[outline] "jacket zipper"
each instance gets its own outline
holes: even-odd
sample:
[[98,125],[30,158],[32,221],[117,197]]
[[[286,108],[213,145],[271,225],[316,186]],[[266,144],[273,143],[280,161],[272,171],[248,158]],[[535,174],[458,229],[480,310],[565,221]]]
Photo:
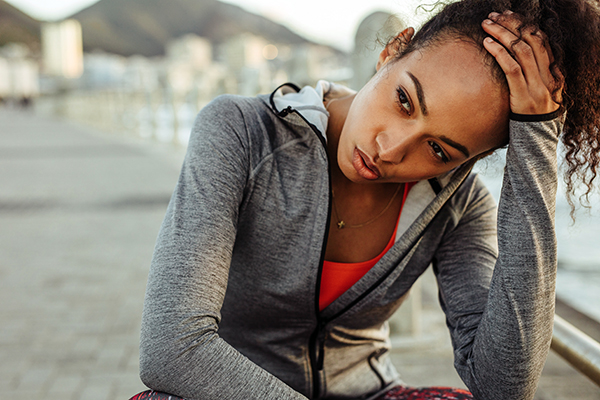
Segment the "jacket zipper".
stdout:
[[326,320],[320,317],[319,297],[322,274],[327,242],[329,233],[332,208],[331,191],[332,187],[331,176],[331,166],[325,139],[319,130],[307,120],[296,110],[289,106],[277,113],[281,117],[285,117],[291,113],[295,113],[304,120],[317,136],[323,146],[327,158],[328,172],[328,185],[329,187],[327,220],[319,263],[319,267],[317,276],[315,294],[315,312],[317,325],[310,337],[309,342],[309,353],[312,377],[312,394],[311,399],[319,399],[321,390],[320,379],[320,371],[322,371],[324,366],[324,346],[327,334],[325,328],[328,323],[342,315],[370,293],[388,276],[391,271],[383,277],[374,285],[338,313]]
[[[309,352],[312,380],[312,394],[311,399],[317,400],[320,396],[320,371],[322,371],[324,366],[324,346],[327,334],[325,327],[329,322],[343,314],[366,296],[384,280],[391,271],[349,305],[329,319],[325,320],[320,317],[319,297],[322,273],[330,225],[332,207],[331,192],[332,188],[331,175],[331,166],[325,139],[321,133],[315,126],[305,119],[303,115],[290,106],[278,112],[279,117],[286,117],[288,114],[295,113],[310,127],[317,136],[323,146],[327,158],[328,172],[328,184],[329,188],[328,201],[328,210],[326,226],[322,246],[316,283],[315,298],[315,311],[317,326],[311,335],[309,341]],[[274,103],[271,104],[275,110]]]
[[328,170],[328,208],[326,224],[321,252],[319,261],[319,265],[316,282],[315,297],[314,305],[317,325],[310,337],[309,342],[309,352],[312,380],[312,394],[311,399],[319,399],[321,388],[320,381],[320,371],[322,371],[324,362],[324,345],[326,337],[326,332],[325,327],[328,321],[321,318],[320,313],[319,300],[321,280],[326,248],[330,226],[332,207],[331,192],[332,188],[331,177],[331,166],[325,139],[320,131],[297,111],[289,106],[278,113],[282,118],[293,112],[303,119],[318,137],[326,154]]
[[[324,358],[324,346],[326,333],[325,328],[328,321],[323,320],[320,316],[319,300],[323,266],[325,257],[326,248],[330,226],[332,207],[331,192],[332,188],[331,177],[331,167],[326,145],[325,140],[316,127],[309,123],[309,125],[318,136],[323,146],[327,158],[328,172],[328,210],[326,223],[317,276],[315,292],[315,311],[317,326],[310,339],[310,343],[309,347],[312,375],[312,399],[319,399],[321,389],[320,380],[320,372],[323,368]],[[298,113],[303,119],[305,118]]]

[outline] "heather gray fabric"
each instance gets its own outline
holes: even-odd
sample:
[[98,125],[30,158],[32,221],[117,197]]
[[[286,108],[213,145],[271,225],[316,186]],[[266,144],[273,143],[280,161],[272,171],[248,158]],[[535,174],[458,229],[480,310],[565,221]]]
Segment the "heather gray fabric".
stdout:
[[[355,399],[367,397],[401,381],[386,353],[390,346],[386,321],[398,307],[413,283],[431,263],[438,280],[441,302],[454,345],[456,369],[477,399],[532,399],[549,347],[553,320],[556,243],[553,229],[556,182],[556,142],[562,119],[542,122],[512,122],[506,172],[499,209],[499,235],[497,240],[495,203],[476,175],[469,173],[471,165],[464,165],[441,179],[443,190],[436,196],[427,182],[419,182],[408,195],[395,245],[360,281],[318,314],[318,282],[330,205],[328,162],[322,134],[297,111],[272,110],[269,97],[247,98],[227,95],[215,99],[198,115],[180,177],[158,237],[150,271],[143,314],[140,353],[140,374],[144,383],[153,389],[192,399]],[[310,110],[327,115],[319,102],[306,105]]]

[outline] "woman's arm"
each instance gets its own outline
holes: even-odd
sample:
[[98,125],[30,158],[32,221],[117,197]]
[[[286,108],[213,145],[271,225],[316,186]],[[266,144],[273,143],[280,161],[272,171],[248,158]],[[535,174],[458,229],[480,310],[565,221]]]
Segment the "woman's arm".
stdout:
[[553,90],[558,85],[550,72],[551,56],[544,45],[541,33],[526,28],[520,41],[516,41],[518,33],[518,20],[514,14],[506,13],[501,16],[492,15],[493,21],[483,22],[484,29],[502,44],[487,40],[484,44],[505,72],[510,90],[511,116],[509,131],[509,142],[503,186],[498,211],[498,254],[487,296],[483,295],[487,283],[485,276],[491,265],[489,248],[494,235],[485,228],[493,222],[489,214],[477,215],[476,201],[469,206],[457,227],[446,236],[436,255],[435,267],[440,285],[440,295],[452,336],[457,370],[477,399],[532,399],[549,349],[552,332],[556,269],[556,240],[554,230],[554,217],[557,180],[556,149],[562,122]]
[[140,377],[150,388],[190,399],[305,399],[302,395],[252,362],[219,337],[220,310],[225,295],[239,209],[250,168],[249,142],[244,114],[240,109],[240,101],[228,96],[217,98],[202,110],[195,123],[182,171],[158,237],[150,270],[143,313],[140,350]]
[[556,137],[561,125],[560,119],[538,122],[511,121],[511,143],[508,150],[504,181],[498,211],[498,256],[494,267],[496,233],[490,228],[495,223],[495,216],[486,197],[474,192],[471,201],[457,226],[446,235],[434,258],[434,265],[440,289],[440,299],[445,312],[455,351],[455,366],[460,375],[477,399],[529,399],[533,397],[549,348],[552,332],[556,267],[556,241],[554,231],[554,215],[556,184]]

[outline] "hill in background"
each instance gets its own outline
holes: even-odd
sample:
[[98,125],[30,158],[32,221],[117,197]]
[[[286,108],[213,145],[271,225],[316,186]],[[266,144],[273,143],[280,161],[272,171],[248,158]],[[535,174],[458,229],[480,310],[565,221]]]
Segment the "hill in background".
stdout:
[[84,52],[97,49],[126,56],[137,54],[148,56],[162,55],[168,42],[186,34],[191,33],[208,38],[212,42],[217,44],[235,35],[246,32],[256,34],[276,43],[293,44],[304,43],[308,41],[287,28],[264,17],[248,12],[237,6],[213,0],[103,0],[69,17],[80,21],[83,31]]
[[[191,33],[208,38],[214,44],[218,44],[233,36],[246,32],[261,36],[274,43],[291,44],[309,43],[309,41],[282,25],[233,5],[214,0],[102,0],[68,18],[78,19],[82,26],[84,51],[89,52],[96,50],[127,56],[137,54],[150,57],[163,55],[168,42],[187,34]],[[31,17],[4,1],[0,0],[0,46],[13,42],[25,43],[32,51],[40,50],[40,27],[42,22]]]
[[15,42],[22,43],[28,46],[31,50],[36,51],[40,50],[40,21],[36,20],[4,1],[0,0],[0,47],[8,43]]

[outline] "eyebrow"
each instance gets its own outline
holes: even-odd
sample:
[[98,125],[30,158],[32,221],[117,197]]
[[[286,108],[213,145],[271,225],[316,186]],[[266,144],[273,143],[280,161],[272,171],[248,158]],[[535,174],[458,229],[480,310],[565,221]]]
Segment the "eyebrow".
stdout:
[[441,135],[440,137],[439,135],[439,139],[458,150],[462,153],[468,158],[470,157],[470,153],[466,147],[459,143],[458,143],[451,139],[445,136]]
[[[420,107],[423,115],[427,116],[428,112],[427,107],[425,102],[425,98],[422,86],[418,78],[414,76],[411,72],[407,71],[407,73],[413,82],[415,86],[415,88],[419,102]],[[467,148],[463,145],[445,136],[442,135],[438,137],[446,143],[451,146],[458,150],[462,153],[468,158],[470,157],[470,153]]]
[[418,100],[419,100],[419,105],[423,115],[427,116],[428,114],[427,106],[426,106],[424,94],[421,83],[420,82],[412,73],[407,71],[407,73],[413,82],[415,86],[416,91]]

